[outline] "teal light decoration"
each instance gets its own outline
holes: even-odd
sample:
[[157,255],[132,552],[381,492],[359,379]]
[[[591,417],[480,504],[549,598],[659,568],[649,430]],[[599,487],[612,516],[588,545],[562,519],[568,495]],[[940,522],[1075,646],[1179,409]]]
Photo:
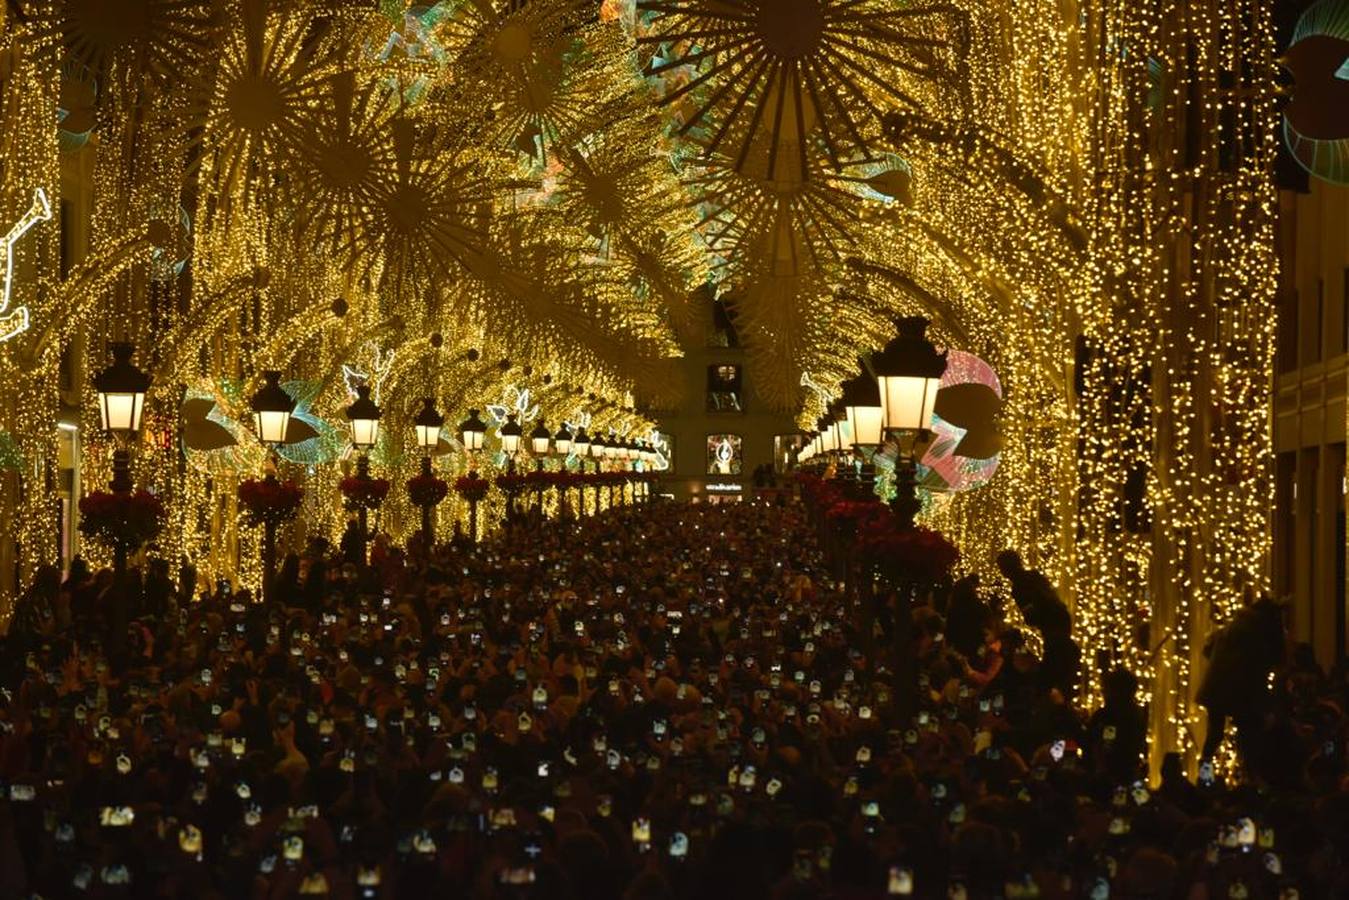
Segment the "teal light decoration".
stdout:
[[1301,16],[1284,57],[1284,64],[1295,79],[1292,99],[1284,109],[1283,119],[1284,140],[1291,154],[1311,175],[1334,184],[1349,185],[1349,94],[1349,0],[1319,0]]

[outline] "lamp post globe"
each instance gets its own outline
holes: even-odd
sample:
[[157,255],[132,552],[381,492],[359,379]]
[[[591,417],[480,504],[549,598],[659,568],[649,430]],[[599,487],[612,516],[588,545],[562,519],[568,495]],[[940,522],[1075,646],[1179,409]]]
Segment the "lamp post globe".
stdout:
[[380,422],[382,412],[372,399],[369,385],[362,384],[357,389],[357,399],[344,410],[349,423],[352,443],[358,450],[367,451],[378,443]]
[[465,451],[472,454],[482,451],[486,432],[486,424],[479,418],[479,410],[471,407],[467,418],[459,425],[460,439]]
[[816,426],[819,432],[820,446],[821,452],[826,454],[833,452],[836,448],[833,443],[833,441],[836,435],[832,428],[832,423],[827,415],[822,415],[817,419]]
[[98,398],[102,428],[118,435],[130,435],[140,430],[144,407],[145,398],[152,381],[151,377],[137,368],[131,361],[135,346],[127,342],[115,342],[108,346],[114,361],[94,377],[93,382]]
[[109,487],[115,493],[129,493],[134,486],[130,468],[130,438],[140,430],[146,395],[153,379],[132,363],[133,345],[126,342],[114,342],[109,347],[113,362],[94,377],[93,381],[98,397],[102,427],[112,433],[117,442],[113,457],[113,475]]
[[523,438],[523,431],[517,420],[517,414],[511,412],[499,431],[502,449],[512,464],[520,449]]
[[438,445],[440,437],[440,432],[444,422],[444,417],[435,408],[433,398],[422,398],[423,406],[414,420],[414,427],[417,445],[429,455]]
[[871,361],[876,378],[885,434],[889,436],[901,431],[922,431],[929,428],[935,408],[936,398],[947,363],[945,351],[939,354],[925,335],[929,321],[921,317],[907,317],[897,321],[898,334]]
[[842,384],[842,399],[854,449],[878,449],[883,439],[883,411],[877,380],[863,369],[859,375]]
[[281,372],[274,370],[263,371],[264,384],[251,398],[250,407],[253,414],[255,431],[259,440],[266,445],[279,446],[285,442],[290,420],[296,406],[295,402],[280,384]]
[[571,454],[573,445],[573,435],[568,426],[564,423],[558,430],[553,437],[553,446],[557,455],[564,461]]
[[537,461],[541,464],[544,457],[549,454],[552,436],[544,421],[540,420],[530,434],[531,450]]

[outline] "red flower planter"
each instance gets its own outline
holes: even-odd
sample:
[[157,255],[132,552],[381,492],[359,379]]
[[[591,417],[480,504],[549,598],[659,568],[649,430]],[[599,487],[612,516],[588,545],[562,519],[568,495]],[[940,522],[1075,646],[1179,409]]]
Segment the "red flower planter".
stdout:
[[864,559],[878,568],[894,582],[921,583],[934,583],[948,576],[959,559],[959,550],[940,533],[925,528],[899,529],[888,524],[873,527],[859,536],[860,548]]
[[133,551],[156,537],[162,529],[166,515],[164,505],[158,497],[144,490],[129,493],[91,492],[79,500],[80,521],[79,528],[82,535],[115,550]]
[[298,514],[303,498],[303,490],[293,481],[282,482],[272,476],[261,480],[251,479],[239,483],[237,494],[240,502],[245,508],[248,525],[254,527],[266,524],[278,525],[292,519]]
[[494,480],[496,487],[509,495],[515,494],[521,491],[528,485],[528,479],[527,475],[505,473],[497,476]]
[[388,479],[364,478],[357,476],[348,476],[339,483],[339,488],[350,507],[357,509],[363,508],[370,510],[378,508],[382,503],[391,487]]
[[474,474],[458,477],[454,484],[454,490],[460,496],[471,503],[481,502],[486,496],[491,484],[486,480]]
[[448,494],[449,486],[445,481],[434,476],[419,475],[409,480],[406,485],[410,501],[415,506],[424,508],[436,506],[445,499]]

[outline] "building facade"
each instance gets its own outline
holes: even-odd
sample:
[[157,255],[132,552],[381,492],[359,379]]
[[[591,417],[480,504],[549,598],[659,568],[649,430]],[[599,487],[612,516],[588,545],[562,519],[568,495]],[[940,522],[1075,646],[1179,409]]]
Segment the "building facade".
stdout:
[[1289,600],[1293,639],[1311,644],[1320,663],[1327,667],[1345,655],[1349,622],[1346,613],[1346,398],[1349,376],[1349,188],[1313,178],[1301,184],[1288,184],[1280,193],[1279,233],[1281,266],[1279,341],[1276,371],[1275,440],[1277,450],[1275,544],[1272,580],[1276,594]]

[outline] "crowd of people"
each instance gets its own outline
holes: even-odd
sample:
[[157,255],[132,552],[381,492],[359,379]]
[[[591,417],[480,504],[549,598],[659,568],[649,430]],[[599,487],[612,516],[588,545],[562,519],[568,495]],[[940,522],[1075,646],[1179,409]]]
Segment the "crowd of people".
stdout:
[[789,502],[707,506],[655,504],[564,522],[521,519],[482,543],[400,550],[381,537],[365,555],[315,542],[283,565],[269,603],[224,584],[198,585],[190,564],[154,563],[130,588],[76,566],[66,581],[44,572],[17,611],[0,657],[0,897],[427,897],[627,899],[679,898],[1235,898],[1349,897],[1349,829],[1344,672],[1325,676],[1303,650],[1279,666],[1262,716],[1242,726],[1277,735],[1280,758],[1230,783],[1209,768],[1187,781],[1179,756],[1165,759],[1159,784],[1147,779],[1145,711],[1130,673],[1104,673],[1104,704],[1089,715],[1074,706],[1073,691],[1083,661],[1053,587],[1011,555],[998,560],[1024,624],[1007,626],[998,593],[970,578],[942,588],[913,610],[918,709],[900,720],[890,642],[861,639],[856,606],[827,575],[802,507]]

